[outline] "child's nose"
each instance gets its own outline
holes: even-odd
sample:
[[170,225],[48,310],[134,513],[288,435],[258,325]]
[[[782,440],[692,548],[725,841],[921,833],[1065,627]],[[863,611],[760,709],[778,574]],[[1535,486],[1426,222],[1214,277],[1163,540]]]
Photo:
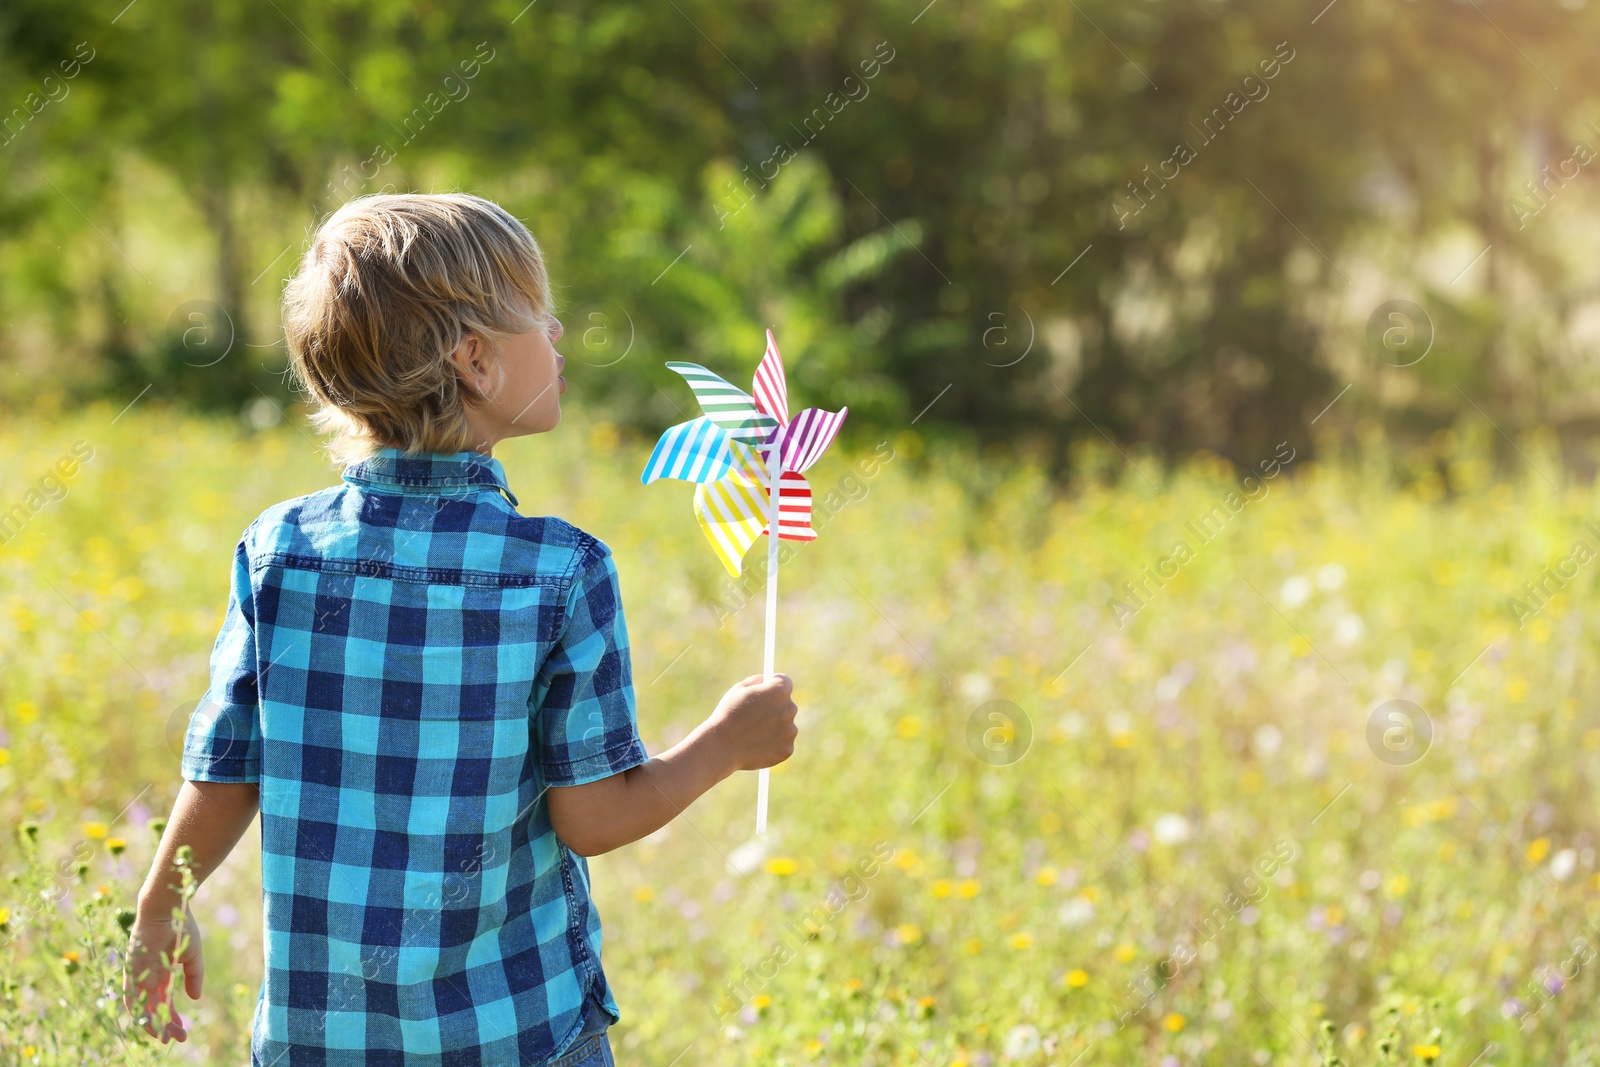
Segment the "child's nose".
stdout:
[[559,319],[552,317],[553,329],[551,339],[551,343],[559,342],[564,335],[564,328]]

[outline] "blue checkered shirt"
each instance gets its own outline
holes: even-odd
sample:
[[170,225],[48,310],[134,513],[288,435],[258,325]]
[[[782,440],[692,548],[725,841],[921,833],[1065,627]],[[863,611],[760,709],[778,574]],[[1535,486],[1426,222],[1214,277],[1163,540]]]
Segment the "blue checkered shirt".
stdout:
[[388,449],[343,471],[343,484],[271,507],[249,526],[235,550],[227,612],[211,656],[209,693],[190,721],[181,768],[189,781],[260,783],[266,974],[253,1020],[252,1059],[258,1066],[543,1064],[574,1044],[588,997],[619,1016],[600,964],[601,926],[590,896],[588,863],[558,840],[550,821],[544,790],[607,778],[648,758],[637,732],[629,646],[612,554],[604,543],[559,518],[521,516],[497,460],[475,453],[406,455]]

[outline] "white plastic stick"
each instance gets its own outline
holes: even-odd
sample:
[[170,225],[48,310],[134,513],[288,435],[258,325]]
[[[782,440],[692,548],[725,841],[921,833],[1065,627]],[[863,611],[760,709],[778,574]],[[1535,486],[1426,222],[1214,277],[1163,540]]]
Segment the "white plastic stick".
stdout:
[[[781,491],[781,448],[775,438],[768,463],[770,484],[769,498],[768,551],[763,675],[770,680],[775,674],[775,650],[779,554],[779,514]],[[768,768],[758,770],[758,790],[756,820],[756,833],[760,835],[766,832],[770,772]]]

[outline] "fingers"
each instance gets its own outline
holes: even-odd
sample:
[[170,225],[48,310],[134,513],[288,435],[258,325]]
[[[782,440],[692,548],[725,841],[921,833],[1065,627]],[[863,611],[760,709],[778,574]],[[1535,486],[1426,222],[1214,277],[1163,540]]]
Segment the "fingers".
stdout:
[[195,944],[190,955],[183,961],[184,973],[184,988],[188,997],[193,1000],[201,999],[204,971],[203,956],[199,945]]
[[784,732],[785,740],[778,763],[786,762],[793,755],[798,734],[798,726],[791,720]]
[[[174,1040],[185,1041],[187,1037],[186,1023],[177,1009],[173,1000],[160,990],[151,990],[145,1000],[141,1014],[136,1016],[142,1027],[148,1034],[164,1043]],[[161,1009],[164,1006],[169,1017],[165,1023],[161,1023]]]
[[201,997],[204,971],[203,946],[199,926],[191,915],[188,920],[183,953],[178,962],[184,973],[184,989],[190,999],[197,1000]]
[[156,1015],[163,998],[163,987],[158,974],[148,967],[143,949],[135,948],[124,972],[123,989],[124,1005],[135,1023],[153,1038],[161,1038],[162,1034],[157,1031],[155,1024]]
[[792,692],[793,684],[792,679],[788,675],[781,673],[775,673],[769,677],[764,674],[753,675],[741,681],[738,685],[743,687],[754,688],[762,688],[780,691],[786,694]]
[[199,999],[203,986],[204,965],[198,929],[191,923],[188,942],[180,957],[174,960],[147,942],[133,939],[123,978],[123,1001],[134,1023],[155,1039],[165,1044],[172,1041],[185,1042],[189,1036],[186,1022],[177,1010],[170,986],[175,971],[182,970],[185,993],[192,999]]
[[132,996],[127,999],[128,1008],[135,1022],[151,1037],[165,1040],[164,1030],[158,1032],[156,1025],[159,1010],[165,999],[160,986],[153,986],[141,982],[135,989]]

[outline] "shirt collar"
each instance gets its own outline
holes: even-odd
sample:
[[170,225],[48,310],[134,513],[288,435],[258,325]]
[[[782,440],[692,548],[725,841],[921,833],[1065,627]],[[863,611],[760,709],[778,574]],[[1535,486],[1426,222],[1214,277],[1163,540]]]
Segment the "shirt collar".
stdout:
[[478,486],[491,488],[502,493],[514,508],[518,500],[510,491],[502,465],[493,457],[474,452],[408,454],[401,449],[383,448],[372,455],[345,468],[342,477],[345,482],[360,486],[428,494],[434,491],[447,496],[460,496]]

